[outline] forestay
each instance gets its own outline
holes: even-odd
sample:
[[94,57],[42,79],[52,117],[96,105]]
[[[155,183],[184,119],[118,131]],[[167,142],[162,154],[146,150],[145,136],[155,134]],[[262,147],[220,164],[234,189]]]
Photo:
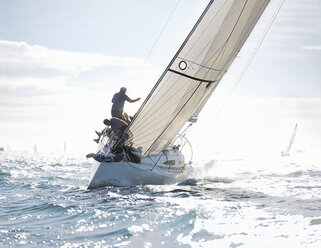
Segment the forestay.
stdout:
[[128,141],[128,145],[141,149],[143,156],[154,154],[166,148],[191,116],[197,116],[229,67],[244,43],[269,1],[270,0],[212,0],[209,4],[196,24],[154,87],[145,101],[142,105],[127,131],[131,132],[133,138]]

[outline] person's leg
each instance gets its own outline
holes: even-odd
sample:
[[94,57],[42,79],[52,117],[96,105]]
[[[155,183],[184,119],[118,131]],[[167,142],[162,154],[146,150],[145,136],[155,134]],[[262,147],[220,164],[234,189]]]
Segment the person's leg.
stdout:
[[86,158],[92,158],[97,154],[94,153],[90,153],[86,155]]

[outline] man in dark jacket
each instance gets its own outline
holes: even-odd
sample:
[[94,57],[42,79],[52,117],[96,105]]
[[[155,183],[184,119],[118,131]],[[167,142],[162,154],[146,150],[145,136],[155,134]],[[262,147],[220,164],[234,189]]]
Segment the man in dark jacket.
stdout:
[[125,101],[127,101],[131,103],[133,103],[140,100],[141,99],[140,97],[136,99],[132,100],[126,95],[127,89],[124,87],[122,87],[118,93],[114,94],[113,98],[112,99],[112,108],[111,113],[112,117],[116,117],[120,119],[122,119],[122,115]]

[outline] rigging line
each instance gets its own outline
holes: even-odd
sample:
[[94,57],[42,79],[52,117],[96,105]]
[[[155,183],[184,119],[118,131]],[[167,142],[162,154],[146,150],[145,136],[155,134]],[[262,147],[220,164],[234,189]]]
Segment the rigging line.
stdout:
[[226,99],[215,118],[211,124],[208,130],[209,131],[212,127],[215,124],[225,108],[231,97],[234,93],[238,85],[242,79],[246,72],[248,68],[255,56],[257,52],[261,46],[266,36],[274,22],[277,16],[285,1],[286,0],[282,0],[280,4],[276,10],[263,34],[257,46],[252,53],[247,63],[241,73],[239,77],[233,87],[231,92]]
[[[180,136],[184,139],[185,139],[185,141],[189,144],[191,151],[191,157],[190,161],[194,160],[193,159],[193,155],[194,157],[193,152],[193,148],[190,142],[185,136],[184,134],[184,136],[179,134],[177,135]],[[181,150],[181,152],[183,148],[182,146]]]
[[174,8],[168,18],[166,22],[158,36],[156,40],[152,46],[152,47],[146,57],[140,69],[139,70],[139,71],[136,78],[138,78],[140,75],[146,63],[150,56],[157,44],[164,31],[172,17],[175,12],[175,11],[181,0],[178,0]]
[[275,20],[279,12],[285,1],[286,0],[282,0],[282,1],[278,8],[272,17],[272,18],[261,38],[258,45],[255,49],[251,55],[249,60],[246,65],[237,81],[233,88],[232,93],[234,92],[239,83],[243,77],[248,68],[257,52],[261,46],[267,34]]
[[186,139],[185,135],[186,135],[187,132],[192,125],[192,123],[190,123],[182,132],[177,134],[175,138],[171,141],[171,144],[173,144],[181,137],[185,138]]
[[150,156],[148,156],[150,159],[154,164],[154,165],[150,170],[152,171],[156,166],[159,167],[157,164],[161,158],[164,154],[162,153],[158,158],[156,162],[154,162]]

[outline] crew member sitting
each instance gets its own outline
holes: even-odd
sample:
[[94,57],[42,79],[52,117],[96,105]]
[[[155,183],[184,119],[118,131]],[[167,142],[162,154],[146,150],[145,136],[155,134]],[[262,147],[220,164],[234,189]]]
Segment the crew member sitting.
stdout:
[[107,126],[109,124],[113,133],[112,133],[110,142],[114,141],[115,140],[123,135],[128,126],[128,124],[123,120],[116,117],[112,117],[110,120],[106,119]]

